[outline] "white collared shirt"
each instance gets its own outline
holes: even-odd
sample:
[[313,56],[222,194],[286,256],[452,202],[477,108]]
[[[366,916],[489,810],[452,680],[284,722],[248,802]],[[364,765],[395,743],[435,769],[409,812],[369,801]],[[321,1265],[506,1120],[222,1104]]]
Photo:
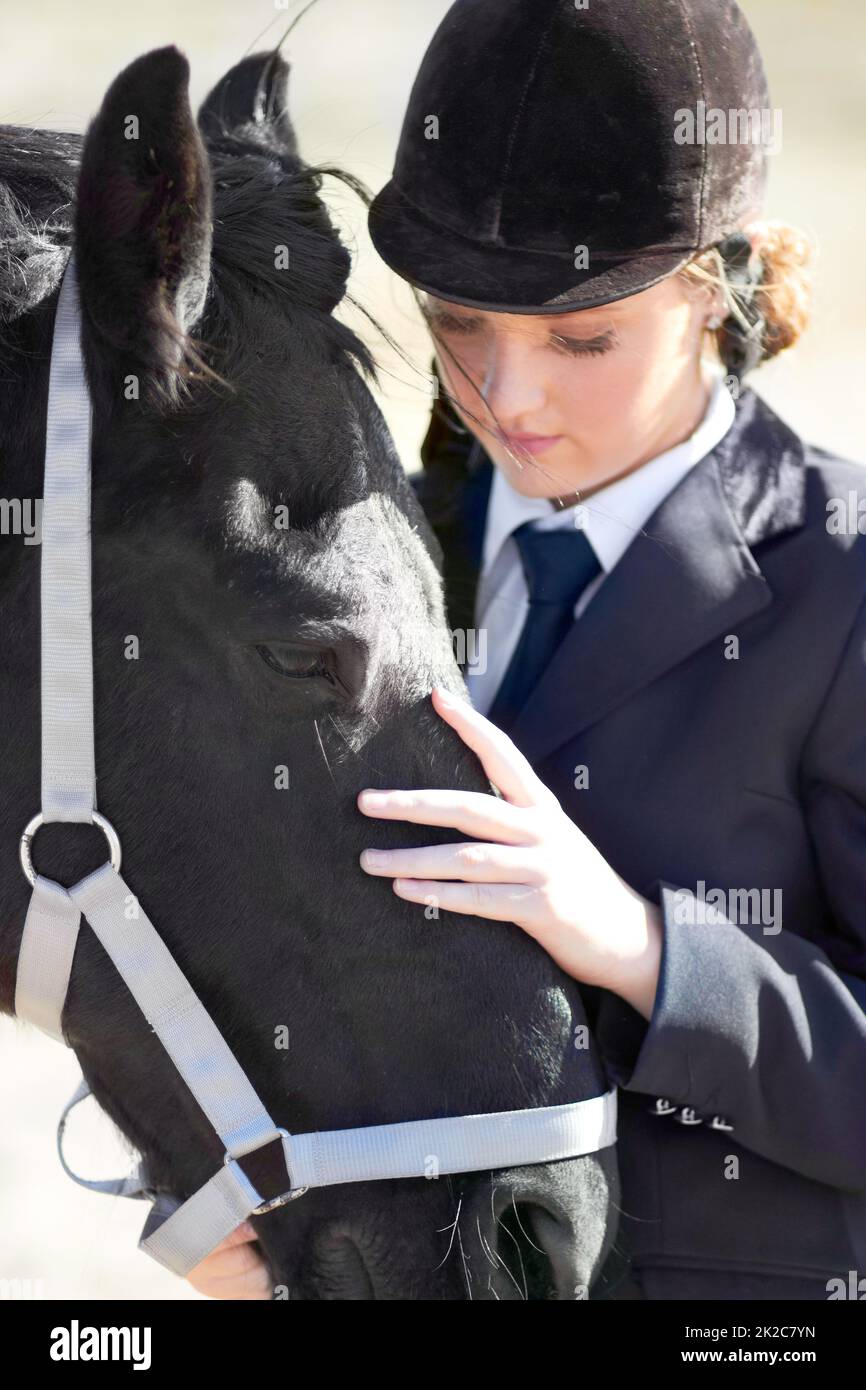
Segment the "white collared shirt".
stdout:
[[528,520],[537,519],[544,531],[581,526],[599,561],[601,571],[582,592],[575,605],[575,618],[579,617],[650,516],[695,464],[712,452],[733,424],[737,412],[723,375],[716,367],[711,374],[715,379],[705,417],[688,439],[659,455],[626,476],[598,490],[589,500],[557,511],[550,499],[525,497],[512,487],[501,470],[494,466],[487,514],[480,576],[476,598],[474,650],[465,677],[472,704],[483,713],[489,709],[516,647],[528,609],[528,593],[518,547],[512,538],[513,531]]

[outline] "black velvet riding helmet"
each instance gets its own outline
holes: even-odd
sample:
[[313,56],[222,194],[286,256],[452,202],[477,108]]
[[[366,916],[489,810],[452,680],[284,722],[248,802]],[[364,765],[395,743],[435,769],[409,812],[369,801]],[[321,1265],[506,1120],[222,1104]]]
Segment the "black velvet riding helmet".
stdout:
[[[740,262],[748,247],[737,228],[761,209],[767,178],[767,147],[760,135],[771,102],[757,42],[735,0],[498,0],[458,0],[447,13],[423,59],[404,120],[393,176],[371,205],[369,227],[376,250],[399,276],[444,300],[489,310],[538,315],[595,307],[639,292],[665,279],[702,251],[716,245]],[[710,143],[721,132],[715,112],[732,122],[724,142]]]

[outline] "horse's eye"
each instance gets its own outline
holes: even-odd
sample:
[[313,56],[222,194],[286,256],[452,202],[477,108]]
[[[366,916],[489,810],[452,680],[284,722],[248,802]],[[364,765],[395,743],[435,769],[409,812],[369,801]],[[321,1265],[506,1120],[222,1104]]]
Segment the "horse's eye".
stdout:
[[269,645],[257,645],[256,650],[267,665],[282,675],[296,679],[309,679],[315,677],[321,677],[332,680],[333,676],[328,661],[326,653],[320,650],[280,643]]

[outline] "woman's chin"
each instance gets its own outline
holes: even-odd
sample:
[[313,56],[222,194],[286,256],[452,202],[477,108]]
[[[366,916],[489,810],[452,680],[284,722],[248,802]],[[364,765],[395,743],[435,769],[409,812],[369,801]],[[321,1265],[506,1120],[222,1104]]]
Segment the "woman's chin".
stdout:
[[550,460],[527,455],[516,461],[500,447],[489,449],[490,457],[514,491],[525,497],[540,500],[551,500],[571,497],[577,494],[582,484],[574,477],[574,471],[557,467],[554,458],[556,451],[551,450]]

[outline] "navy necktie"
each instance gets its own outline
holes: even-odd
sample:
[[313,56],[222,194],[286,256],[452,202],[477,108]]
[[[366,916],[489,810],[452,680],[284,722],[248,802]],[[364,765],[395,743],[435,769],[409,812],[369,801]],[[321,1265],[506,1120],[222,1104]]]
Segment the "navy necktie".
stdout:
[[601,570],[596,554],[582,530],[540,530],[535,520],[525,523],[511,534],[519,548],[529,596],[529,610],[514,653],[486,717],[507,732],[532,693],[574,620],[574,607],[582,591]]

